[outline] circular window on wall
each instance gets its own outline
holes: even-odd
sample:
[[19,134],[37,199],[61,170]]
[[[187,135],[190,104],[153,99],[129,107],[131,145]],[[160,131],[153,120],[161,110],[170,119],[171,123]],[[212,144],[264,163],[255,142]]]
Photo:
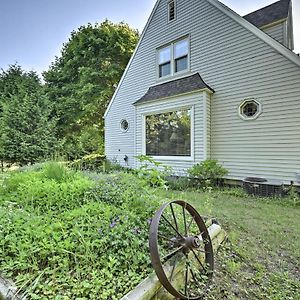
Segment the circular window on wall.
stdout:
[[120,128],[122,132],[126,132],[128,130],[129,126],[129,124],[127,120],[126,119],[122,119],[124,120],[121,120],[120,124]]
[[261,113],[261,104],[257,101],[253,99],[247,99],[249,100],[244,100],[239,107],[239,114],[242,119],[247,120],[252,120],[257,118]]

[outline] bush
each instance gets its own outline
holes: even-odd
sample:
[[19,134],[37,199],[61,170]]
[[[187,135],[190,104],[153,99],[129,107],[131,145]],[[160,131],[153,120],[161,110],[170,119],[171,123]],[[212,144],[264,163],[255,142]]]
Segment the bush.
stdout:
[[83,157],[80,159],[75,160],[69,163],[69,166],[77,170],[81,170],[98,171],[103,171],[104,169],[105,159],[106,161],[105,155],[95,153],[93,154],[87,155]]
[[199,163],[188,169],[188,173],[190,177],[198,179],[202,185],[216,185],[221,178],[228,174],[228,170],[221,165],[219,164],[217,160],[205,160],[199,164]]
[[137,173],[140,178],[142,178],[147,181],[148,184],[153,187],[162,187],[167,188],[167,182],[166,178],[171,175],[172,169],[171,167],[167,166],[160,162],[155,161],[153,158],[145,155],[138,155],[137,158],[141,164],[139,168],[137,169]]
[[172,190],[175,190],[184,191],[190,187],[191,185],[190,179],[188,177],[178,176],[170,176],[166,178],[168,187],[169,188]]

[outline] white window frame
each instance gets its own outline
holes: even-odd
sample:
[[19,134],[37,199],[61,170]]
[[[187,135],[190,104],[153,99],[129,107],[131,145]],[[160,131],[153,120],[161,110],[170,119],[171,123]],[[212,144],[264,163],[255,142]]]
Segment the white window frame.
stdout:
[[[260,102],[253,98],[249,98],[242,101],[238,108],[238,113],[240,118],[246,121],[249,121],[254,120],[258,118],[262,112],[262,104]],[[244,105],[245,105],[250,102],[253,102],[257,104],[257,113],[253,116],[249,117],[243,114],[242,110]]]
[[[126,133],[129,129],[130,125],[129,127],[129,121],[125,118],[123,118],[120,122],[119,124],[121,132],[124,133]],[[123,121],[126,121],[128,125],[127,129],[124,129],[122,126]]]
[[150,112],[144,113],[142,115],[142,154],[147,156],[146,151],[146,118],[147,116],[159,114],[164,113],[173,112],[181,110],[186,110],[190,109],[191,119],[191,132],[190,136],[191,148],[191,155],[189,156],[150,156],[152,157],[156,160],[183,161],[194,161],[194,149],[195,135],[194,112],[195,108],[193,104],[188,106],[180,106],[172,108],[160,110],[154,110]]
[[[157,47],[156,54],[156,64],[157,72],[156,70],[157,76],[157,81],[164,81],[173,77],[181,76],[183,74],[190,72],[190,36],[185,36],[165,45],[158,48]],[[175,72],[175,55],[174,51],[175,47],[175,44],[183,40],[187,40],[188,47],[187,60],[187,69],[177,72]],[[160,68],[159,60],[159,56],[160,50],[165,49],[163,48],[170,47],[171,56],[170,59],[170,74],[165,76],[160,77],[159,74]]]
[[[176,0],[169,0],[168,3],[168,23],[171,23],[175,21],[177,17],[177,5]],[[170,5],[173,1],[174,5],[174,19],[170,20]]]

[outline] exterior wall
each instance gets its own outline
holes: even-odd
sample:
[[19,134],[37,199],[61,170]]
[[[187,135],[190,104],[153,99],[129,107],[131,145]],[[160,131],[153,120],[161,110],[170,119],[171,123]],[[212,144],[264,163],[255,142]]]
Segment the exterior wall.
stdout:
[[[144,95],[150,85],[157,84],[156,75],[156,48],[183,36],[189,34],[191,46],[191,73],[199,72],[205,82],[215,90],[211,103],[211,157],[219,160],[230,172],[229,177],[235,179],[241,179],[247,176],[260,176],[274,179],[295,180],[295,173],[300,171],[300,68],[250,31],[243,27],[205,0],[192,1],[184,0],[177,0],[177,20],[171,23],[167,23],[167,0],[161,0],[145,34],[142,42],[131,64],[106,118],[106,154],[110,157],[128,155],[130,165],[134,167],[135,163],[132,157],[137,153],[135,149],[138,132],[134,132],[135,107],[131,104]],[[238,108],[241,102],[248,98],[255,98],[262,104],[263,112],[255,121],[243,121],[238,114]],[[131,126],[126,134],[121,133],[119,129],[119,121],[127,115]]]
[[192,166],[197,162],[201,162],[205,158],[204,131],[204,124],[203,122],[204,118],[203,111],[204,102],[206,99],[206,92],[200,92],[162,100],[137,106],[136,113],[137,118],[136,121],[136,143],[137,155],[143,154],[143,140],[145,139],[143,117],[145,115],[153,113],[158,113],[164,111],[169,111],[173,109],[188,108],[192,109],[191,121],[193,122],[192,129],[193,144],[191,147],[191,155],[194,159],[186,158],[179,158],[170,160],[166,159],[155,159],[161,161],[166,165],[171,166],[177,175],[181,175],[185,174],[186,169]]
[[286,46],[287,46],[287,39],[286,34],[287,36],[286,27],[286,22],[282,22],[282,23],[274,25],[270,27],[263,29],[262,30],[276,40],[282,44]]

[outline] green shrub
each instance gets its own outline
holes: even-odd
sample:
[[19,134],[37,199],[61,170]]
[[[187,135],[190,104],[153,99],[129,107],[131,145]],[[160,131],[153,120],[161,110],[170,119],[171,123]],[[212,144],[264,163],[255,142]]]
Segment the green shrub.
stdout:
[[74,177],[74,172],[68,169],[67,168],[66,166],[61,163],[57,162],[48,162],[42,167],[43,175],[44,177],[48,179],[52,179],[60,183],[60,182],[64,182]]
[[73,161],[69,163],[69,166],[77,170],[81,170],[98,171],[103,171],[106,158],[105,159],[105,155],[100,154],[96,153],[94,153],[85,156],[79,159]]
[[145,180],[150,186],[155,187],[162,187],[167,188],[167,182],[166,178],[171,175],[172,169],[171,167],[167,166],[160,162],[155,161],[152,157],[144,155],[140,155],[136,157],[140,163],[140,167],[137,169],[137,173],[139,177]]
[[205,160],[204,162],[198,163],[192,167],[188,169],[188,173],[190,177],[195,178],[199,180],[201,184],[208,185],[213,184],[211,185],[216,185],[218,181],[219,180],[223,177],[228,174],[228,170],[221,165],[219,164],[217,160]]
[[182,176],[170,176],[166,178],[168,187],[172,190],[175,190],[184,191],[190,187],[191,185],[190,178]]

